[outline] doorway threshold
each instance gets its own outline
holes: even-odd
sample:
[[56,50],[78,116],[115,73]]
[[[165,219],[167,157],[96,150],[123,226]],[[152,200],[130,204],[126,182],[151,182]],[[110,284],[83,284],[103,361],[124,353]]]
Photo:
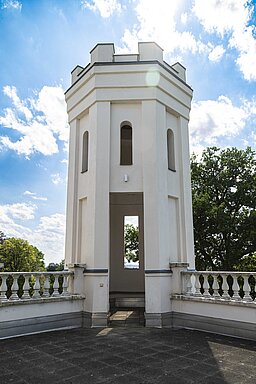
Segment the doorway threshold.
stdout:
[[110,309],[125,308],[145,308],[145,294],[140,292],[113,292],[111,293],[110,294]]
[[145,323],[144,313],[145,309],[141,307],[139,308],[120,308],[112,309],[108,320],[108,326],[111,327],[144,327]]

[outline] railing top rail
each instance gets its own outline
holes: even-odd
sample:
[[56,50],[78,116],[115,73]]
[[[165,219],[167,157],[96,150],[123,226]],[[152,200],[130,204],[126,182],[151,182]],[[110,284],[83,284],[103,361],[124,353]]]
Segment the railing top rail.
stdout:
[[34,276],[40,276],[45,275],[43,276],[56,275],[66,275],[70,276],[74,274],[75,273],[71,271],[67,271],[63,270],[65,271],[56,271],[50,272],[46,271],[38,272],[1,272],[0,270],[0,276],[5,276],[14,275],[18,276],[22,275],[27,276],[33,275]]
[[181,271],[182,274],[187,274],[212,275],[232,275],[242,276],[245,275],[255,275],[256,273],[256,271],[243,272],[235,271]]

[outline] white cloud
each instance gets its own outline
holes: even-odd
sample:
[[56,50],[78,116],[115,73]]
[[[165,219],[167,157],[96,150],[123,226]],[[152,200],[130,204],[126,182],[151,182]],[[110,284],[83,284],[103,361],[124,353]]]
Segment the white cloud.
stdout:
[[28,196],[29,196],[34,200],[42,201],[46,201],[48,200],[47,197],[37,196],[37,194],[33,192],[31,192],[27,190],[27,191],[24,192],[23,195]]
[[249,16],[248,13],[248,9],[246,6],[248,0],[226,0],[222,1],[218,0],[195,0],[194,2],[193,11],[203,26],[206,31],[210,33],[216,32],[223,37],[226,32],[231,32],[237,28],[243,26],[247,24]]
[[84,9],[89,9],[93,11],[94,12],[99,12],[102,18],[108,18],[114,14],[112,13],[120,13],[122,9],[122,7],[120,3],[116,0],[90,0],[92,1],[81,0],[81,4]]
[[209,54],[208,56],[209,60],[215,62],[219,62],[225,52],[225,50],[222,45],[217,45],[219,46],[215,46]]
[[252,1],[242,0],[227,0],[223,1],[217,0],[195,0],[193,10],[205,30],[210,33],[216,33],[222,36],[226,35],[229,40],[229,47],[237,49],[238,55],[236,62],[245,79],[250,81],[252,80],[256,80],[256,29],[255,25],[247,26],[252,16],[253,9],[253,5]]
[[2,3],[2,4],[1,8],[4,9],[12,9],[16,10],[21,11],[22,7],[22,3],[17,0],[4,0]]
[[37,209],[36,205],[32,204],[22,203],[14,203],[16,204],[12,204],[0,205],[0,213],[1,221],[6,220],[6,222],[8,222],[13,219],[16,219],[24,221],[25,220],[29,220],[34,219],[34,214],[36,209]]
[[47,197],[39,196],[32,196],[33,201],[34,200],[41,201],[46,201],[49,199]]
[[33,242],[45,255],[46,265],[50,262],[58,262],[64,258],[64,251],[65,229],[65,215],[57,213],[49,216],[44,216],[40,218],[40,222],[37,228],[34,230],[30,240],[31,244]]
[[15,87],[7,86],[6,85],[3,89],[3,93],[11,99],[16,110],[23,114],[28,121],[32,119],[33,116],[31,112],[27,106],[26,107],[26,103],[20,100],[17,94],[17,91]]
[[220,137],[235,136],[239,134],[245,127],[248,116],[246,104],[243,104],[239,107],[234,106],[229,98],[221,95],[217,100],[207,100],[193,103],[190,116],[190,122],[189,124],[190,128],[191,142],[192,148],[202,144],[202,142],[206,145],[214,145]]
[[32,196],[37,194],[30,191],[27,190],[22,194]]
[[59,152],[57,140],[68,143],[69,130],[67,120],[66,106],[64,98],[64,93],[62,87],[52,87],[44,86],[36,96],[32,99],[20,100],[15,87],[5,86],[3,90],[5,94],[11,99],[13,106],[5,109],[4,116],[0,116],[0,124],[5,127],[14,130],[20,134],[20,138],[16,141],[12,141],[9,136],[4,136],[0,137],[0,145],[7,148],[15,151],[19,154],[29,157],[32,153],[39,152],[45,155],[50,155]]
[[181,14],[181,21],[183,25],[184,23],[184,26],[187,22],[188,18],[188,14],[185,12]]
[[256,30],[255,26],[251,26],[241,30],[236,30],[233,35],[229,42],[230,46],[237,49],[239,53],[239,55],[236,61],[240,69],[243,74],[245,79],[251,81],[256,81],[256,40],[253,36],[256,34]]
[[251,137],[255,144],[256,147],[256,131],[254,132],[252,132]]
[[63,182],[63,180],[60,175],[59,173],[55,173],[57,174],[53,174],[51,175],[51,179],[53,183],[53,184],[57,185]]
[[23,221],[33,219],[36,206],[30,206],[24,203],[0,206],[0,227],[6,236],[26,239],[44,253],[46,265],[52,262],[60,262],[64,257],[65,220],[65,215],[58,213],[48,216],[41,217],[39,224],[32,228],[22,223],[17,223],[18,219]]
[[135,10],[137,18],[137,22],[131,30],[126,29],[123,35],[122,41],[125,47],[132,51],[137,50],[137,41],[156,41],[165,51],[165,53],[172,53],[176,50],[182,52],[189,51],[193,53],[208,51],[209,47],[196,38],[190,31],[185,31],[181,32],[177,30],[176,22],[177,18],[181,19],[183,23],[186,21],[186,17],[182,10],[180,0],[174,0],[170,1],[162,0],[155,1],[143,0],[138,0]]

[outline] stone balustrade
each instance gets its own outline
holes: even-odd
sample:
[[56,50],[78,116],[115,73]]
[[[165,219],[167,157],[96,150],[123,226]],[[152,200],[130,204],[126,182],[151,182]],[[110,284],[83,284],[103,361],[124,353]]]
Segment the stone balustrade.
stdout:
[[4,272],[0,273],[0,303],[9,302],[13,302],[23,300],[31,300],[45,298],[60,297],[69,296],[70,292],[69,287],[73,276],[73,272],[67,271],[63,271],[59,272]]
[[182,294],[187,297],[195,297],[214,300],[219,299],[225,301],[248,302],[252,302],[256,303],[256,272],[247,272],[207,271],[181,271],[182,281]]

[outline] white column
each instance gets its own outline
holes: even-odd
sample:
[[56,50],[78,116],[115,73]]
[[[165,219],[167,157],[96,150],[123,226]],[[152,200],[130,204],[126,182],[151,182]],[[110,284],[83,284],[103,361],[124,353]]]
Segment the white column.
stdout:
[[69,156],[68,175],[67,205],[66,214],[66,229],[65,252],[65,264],[67,265],[76,262],[76,243],[77,221],[77,197],[78,175],[78,154],[79,142],[78,144],[79,136],[79,120],[73,120],[70,124]]
[[163,323],[163,315],[170,312],[170,294],[171,274],[169,268],[169,246],[168,230],[169,226],[168,209],[167,179],[166,174],[167,170],[166,155],[167,148],[166,137],[166,122],[165,107],[156,101],[142,101],[142,110],[143,148],[143,180],[144,202],[144,241],[145,263],[145,295],[146,317],[146,324],[150,326],[161,326]]
[[182,245],[183,254],[181,255],[182,259],[182,262],[189,264],[188,269],[195,269],[194,240],[193,229],[192,206],[191,182],[190,167],[189,139],[188,130],[188,120],[182,117],[179,118],[180,124],[180,146],[179,151],[180,157],[181,175],[180,179],[181,187],[181,231]]
[[110,134],[110,102],[97,102],[90,108],[89,115],[90,125],[89,148],[90,157],[89,168],[89,181],[87,199],[87,212],[89,219],[87,222],[89,226],[90,236],[91,241],[88,245],[85,276],[85,290],[86,294],[85,307],[85,311],[92,313],[92,326],[101,326],[106,325],[109,306],[109,203],[109,178]]

